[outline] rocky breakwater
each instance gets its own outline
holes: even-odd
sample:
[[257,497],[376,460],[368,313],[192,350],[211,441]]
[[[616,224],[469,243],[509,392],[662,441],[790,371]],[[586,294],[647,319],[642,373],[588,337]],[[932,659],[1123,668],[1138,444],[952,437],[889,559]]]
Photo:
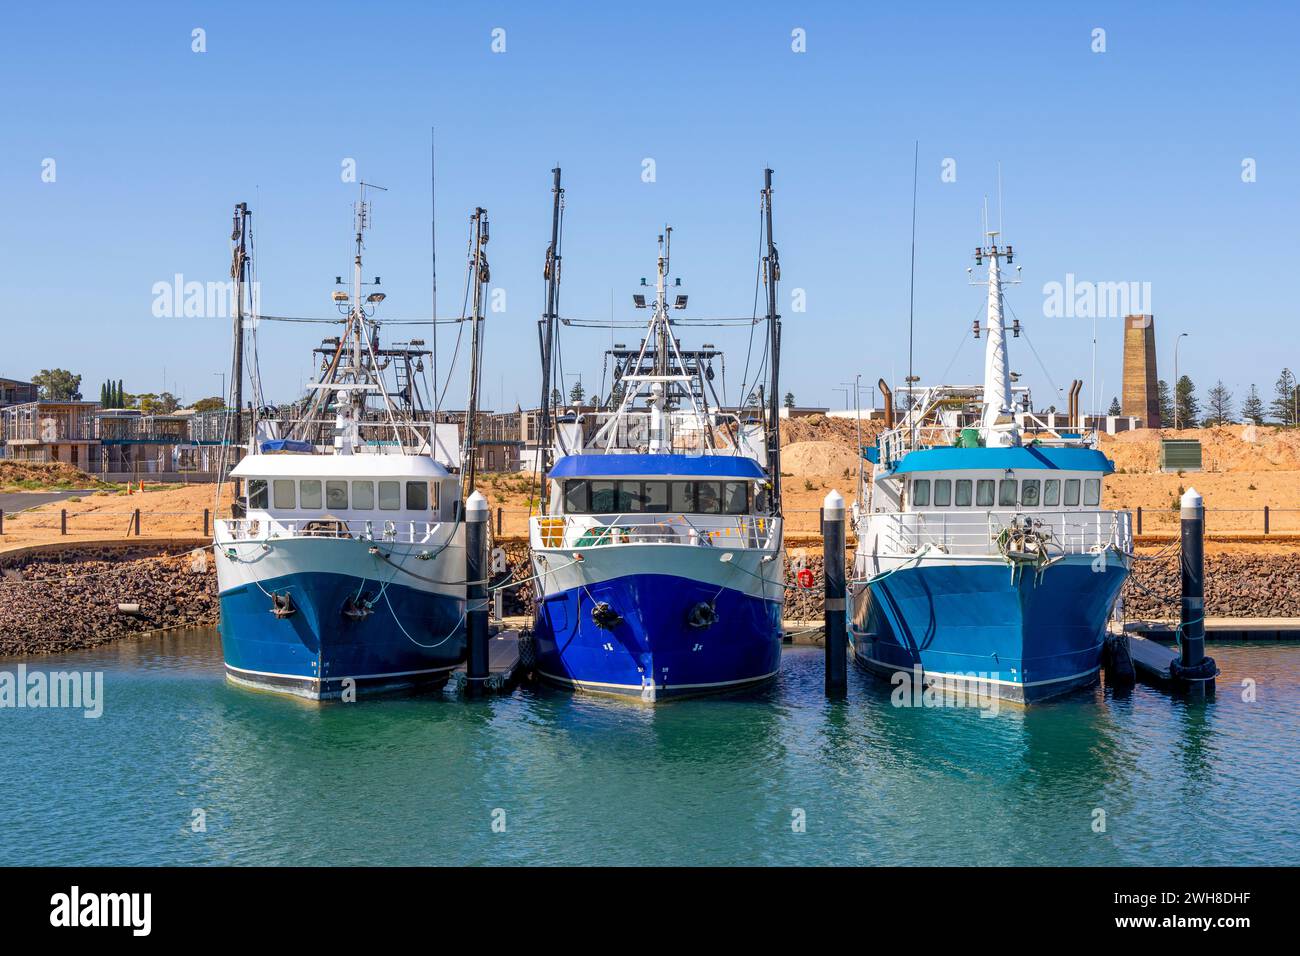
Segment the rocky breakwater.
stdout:
[[[1300,617],[1300,553],[1268,550],[1244,551],[1207,555],[1205,565],[1205,612],[1207,617]],[[1141,560],[1134,562],[1133,576],[1124,591],[1124,612],[1129,619],[1176,619],[1179,614],[1181,572],[1178,561],[1178,551],[1175,546],[1158,560]]]
[[130,549],[86,548],[0,558],[0,656],[58,653],[103,644],[134,633],[175,626],[209,626],[217,624],[219,611],[214,561],[207,550],[177,555],[146,548]]

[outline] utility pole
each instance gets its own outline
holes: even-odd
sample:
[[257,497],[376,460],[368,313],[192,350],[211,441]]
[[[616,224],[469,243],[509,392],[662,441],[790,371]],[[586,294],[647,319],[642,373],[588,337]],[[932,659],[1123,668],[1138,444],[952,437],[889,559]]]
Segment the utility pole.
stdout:
[[1178,366],[1179,347],[1181,343],[1181,339],[1188,336],[1188,333],[1183,332],[1176,338],[1174,364],[1175,374],[1175,381],[1173,391],[1174,415],[1174,429],[1179,431],[1179,417],[1180,407],[1179,394],[1180,380]]

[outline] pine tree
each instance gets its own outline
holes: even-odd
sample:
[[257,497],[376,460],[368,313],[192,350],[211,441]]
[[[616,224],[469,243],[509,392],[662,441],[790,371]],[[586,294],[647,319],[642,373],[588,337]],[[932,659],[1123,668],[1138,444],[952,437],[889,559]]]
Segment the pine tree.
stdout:
[[116,407],[121,408],[126,408],[126,394],[124,391],[123,379],[119,379],[117,384],[116,399]]
[[1265,413],[1264,405],[1258,394],[1256,386],[1252,384],[1249,392],[1242,406],[1242,417],[1247,420],[1257,425],[1262,424]]
[[101,384],[100,401],[101,407],[106,408],[111,407],[110,402],[108,388],[107,384]]
[[1284,368],[1275,384],[1275,397],[1271,405],[1272,416],[1285,425],[1297,425],[1298,390],[1295,376],[1289,368]]
[[793,392],[787,392],[783,403],[786,408],[795,408],[795,397]]
[[1159,414],[1162,427],[1169,428],[1173,427],[1174,414],[1169,385],[1163,380],[1157,380],[1157,397]]
[[1182,375],[1176,384],[1175,397],[1178,428],[1194,428],[1198,426],[1200,415],[1200,403],[1196,397],[1194,384],[1188,375]]
[[581,405],[585,397],[585,390],[580,379],[575,382],[570,391],[569,398],[570,403],[574,405]]
[[1208,391],[1208,411],[1207,424],[1222,425],[1226,424],[1233,418],[1233,396],[1223,383],[1222,380],[1218,380],[1215,386]]
[[1109,416],[1118,416],[1122,415],[1122,408],[1118,397],[1113,397],[1112,401],[1107,412]]

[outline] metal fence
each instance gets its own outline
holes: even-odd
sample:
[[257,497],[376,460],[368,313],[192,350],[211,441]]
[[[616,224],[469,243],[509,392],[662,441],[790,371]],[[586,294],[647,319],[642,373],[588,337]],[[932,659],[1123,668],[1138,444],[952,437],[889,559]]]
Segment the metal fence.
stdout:
[[146,511],[142,509],[123,511],[82,511],[41,508],[7,513],[0,509],[0,535],[39,536],[41,532],[68,536],[100,534],[116,537],[168,534],[210,534],[212,528],[211,509],[188,511]]

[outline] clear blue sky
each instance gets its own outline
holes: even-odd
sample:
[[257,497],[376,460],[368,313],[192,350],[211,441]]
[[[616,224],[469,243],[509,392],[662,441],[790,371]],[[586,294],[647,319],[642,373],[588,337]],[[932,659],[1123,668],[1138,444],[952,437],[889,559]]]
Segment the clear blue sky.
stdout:
[[[467,214],[478,203],[491,211],[493,284],[507,290],[507,312],[490,317],[484,387],[491,406],[537,401],[536,319],[542,305],[541,263],[549,229],[549,169],[563,165],[568,194],[563,311],[584,316],[632,317],[630,292],[653,268],[654,240],[664,221],[675,226],[674,261],[698,314],[751,312],[761,168],[776,169],[776,228],[783,261],[784,383],[803,404],[844,404],[833,387],[861,372],[865,381],[905,375],[912,142],[920,140],[916,370],[928,379],[976,380],[982,366],[976,342],[958,348],[982,302],[965,275],[985,194],[995,203],[996,163],[1002,162],[1006,238],[1019,249],[1025,283],[1008,296],[1046,367],[1015,339],[1011,359],[1044,407],[1073,376],[1091,383],[1091,320],[1044,318],[1042,284],[1066,279],[1151,282],[1163,377],[1170,379],[1174,334],[1187,330],[1180,365],[1204,390],[1219,376],[1241,397],[1252,381],[1268,396],[1280,367],[1300,365],[1294,278],[1300,240],[1300,81],[1297,7],[1283,4],[892,4],[451,4],[107,3],[11,5],[0,41],[0,175],[6,187],[2,239],[8,291],[0,375],[22,378],[51,365],[79,371],[88,398],[109,375],[134,392],[174,389],[190,400],[218,392],[229,352],[226,321],[153,318],[153,283],[227,277],[231,204],[244,199],[254,210],[265,312],[327,316],[334,275],[346,272],[353,186],[340,181],[342,159],[355,157],[361,177],[390,188],[377,199],[366,272],[384,276],[390,316],[429,313],[429,127],[437,126],[440,312],[458,312]],[[316,328],[265,325],[260,344],[268,394],[287,400],[307,374]],[[1120,320],[1101,319],[1099,327],[1098,405],[1120,390]],[[565,369],[598,381],[608,332],[567,333]],[[734,387],[745,358],[743,333],[687,332],[729,348],[728,383]],[[790,313],[792,289],[806,289],[807,312]],[[193,28],[206,30],[207,53],[191,52]],[[805,29],[807,53],[791,52],[792,29]],[[1257,182],[1242,183],[1242,159],[1256,160]],[[645,157],[657,161],[657,182],[640,181]],[[943,159],[956,160],[957,182],[940,181]],[[493,54],[491,31],[505,29],[506,53]],[[41,182],[43,159],[56,160],[56,182]],[[1106,52],[1091,52],[1095,27],[1106,30]]]

